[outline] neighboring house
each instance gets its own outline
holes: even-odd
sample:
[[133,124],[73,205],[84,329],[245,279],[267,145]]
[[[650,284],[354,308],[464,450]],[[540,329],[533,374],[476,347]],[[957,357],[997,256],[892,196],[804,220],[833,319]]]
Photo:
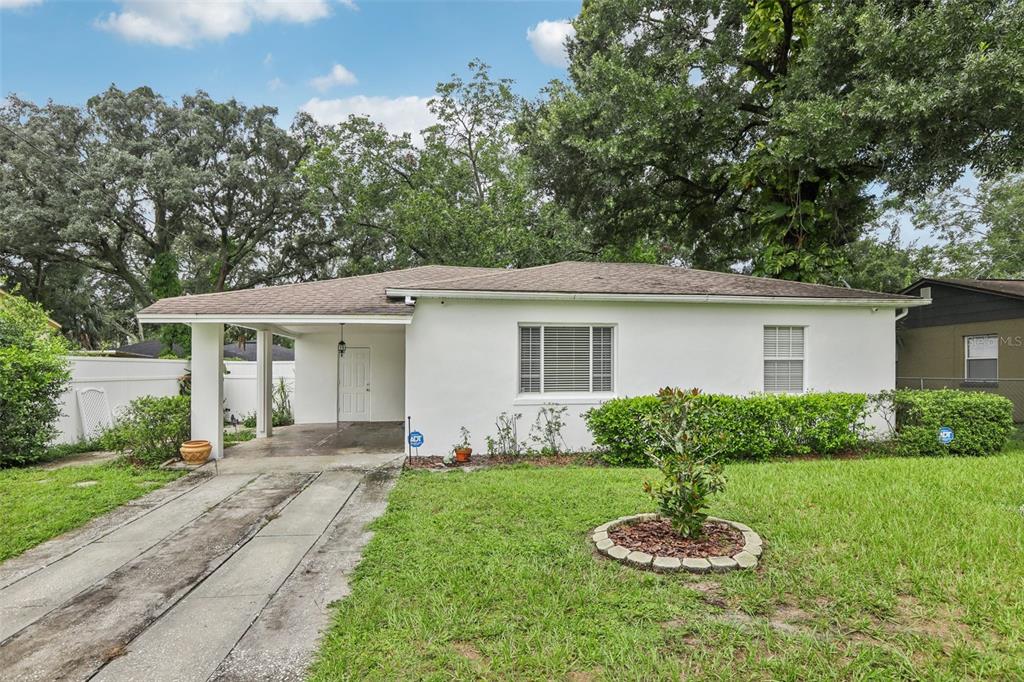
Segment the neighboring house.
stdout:
[[343,279],[164,299],[138,313],[142,323],[192,323],[193,437],[211,440],[220,455],[221,361],[225,323],[257,329],[259,396],[257,400],[258,436],[269,435],[268,348],[273,333],[295,338],[295,416],[298,423],[346,421],[406,421],[425,436],[422,454],[443,454],[457,440],[461,425],[470,428],[473,448],[485,450],[485,436],[496,435],[495,421],[502,413],[521,414],[518,439],[525,440],[540,409],[549,403],[568,407],[564,436],[568,449],[583,449],[593,444],[580,414],[610,397],[648,394],[667,384],[740,395],[760,391],[877,391],[895,386],[895,321],[898,310],[928,304],[921,298],[730,274],[642,264],[568,262],[519,270],[429,266]]
[[926,279],[913,283],[903,293],[930,298],[933,305],[911,310],[898,326],[898,386],[915,388],[960,388],[989,391],[1003,395],[1015,402],[1015,421],[1024,421],[1024,280],[970,279]]
[[[164,342],[158,339],[151,339],[144,341],[122,346],[116,349],[112,353],[114,357],[139,358],[159,358],[166,354],[168,350]],[[225,359],[230,359],[252,361],[256,361],[256,341],[241,341],[239,342],[225,344],[223,352]],[[294,361],[294,350],[274,343],[272,351],[272,361]],[[177,344],[173,345],[173,353],[174,357],[185,357],[186,351]]]

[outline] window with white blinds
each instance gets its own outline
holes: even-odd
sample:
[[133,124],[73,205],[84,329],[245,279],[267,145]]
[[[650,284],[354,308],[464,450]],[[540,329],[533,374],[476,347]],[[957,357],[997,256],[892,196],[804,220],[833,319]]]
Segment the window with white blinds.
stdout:
[[519,326],[519,389],[521,393],[570,393],[611,392],[613,388],[613,329],[608,326],[593,326],[540,325],[536,326]]
[[987,381],[992,382],[998,380],[998,362],[999,338],[995,335],[985,335],[981,336],[965,336],[965,379],[969,381]]
[[764,370],[764,391],[769,392],[802,392],[804,388],[804,328],[795,326],[765,326],[763,342]]

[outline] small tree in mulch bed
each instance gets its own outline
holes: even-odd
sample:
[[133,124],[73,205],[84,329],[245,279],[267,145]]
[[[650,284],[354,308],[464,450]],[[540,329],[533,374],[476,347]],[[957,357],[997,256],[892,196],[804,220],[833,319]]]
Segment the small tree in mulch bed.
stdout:
[[706,510],[710,497],[724,489],[725,481],[722,465],[718,458],[713,439],[709,434],[699,433],[689,428],[689,419],[695,408],[699,389],[686,390],[666,387],[658,392],[659,408],[646,422],[654,435],[655,444],[647,453],[664,478],[656,482],[644,481],[644,491],[657,502],[661,515],[668,519],[675,531],[684,538],[694,539],[702,536],[707,515]]

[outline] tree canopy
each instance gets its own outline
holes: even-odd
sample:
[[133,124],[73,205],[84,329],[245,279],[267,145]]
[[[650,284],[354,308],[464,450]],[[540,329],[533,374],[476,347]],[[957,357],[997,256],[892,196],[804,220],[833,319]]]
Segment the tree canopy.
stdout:
[[969,168],[991,179],[1022,168],[1024,116],[1024,5],[1008,0],[933,3],[889,0],[589,0],[575,22],[576,38],[569,46],[571,82],[554,82],[523,123],[523,138],[545,184],[576,218],[590,224],[599,240],[629,244],[642,235],[679,244],[678,259],[699,266],[722,268],[749,260],[758,274],[818,281],[833,279],[841,247],[855,241],[879,214],[879,201],[886,194],[918,198],[933,188],[947,188]]

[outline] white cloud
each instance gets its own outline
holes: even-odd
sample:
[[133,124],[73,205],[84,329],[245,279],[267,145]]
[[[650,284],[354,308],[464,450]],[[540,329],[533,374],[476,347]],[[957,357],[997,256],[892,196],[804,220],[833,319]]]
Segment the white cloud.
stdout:
[[332,124],[344,121],[351,115],[364,115],[383,125],[386,129],[395,134],[410,133],[415,141],[421,141],[419,131],[438,122],[426,105],[430,98],[414,96],[391,98],[386,97],[357,95],[351,97],[336,99],[322,99],[314,97],[299,108],[308,113],[317,121],[324,124]]
[[267,82],[267,86],[270,91],[275,91],[285,86],[285,84],[283,80],[277,77],[276,77]]
[[266,67],[272,65],[273,61],[273,54],[269,52],[264,56],[263,63]]
[[129,40],[168,46],[189,46],[205,40],[221,40],[231,35],[246,33],[254,22],[308,23],[326,17],[330,11],[329,0],[119,0],[121,11],[110,13],[107,17],[96,21],[98,27],[118,34]]
[[27,7],[32,5],[41,4],[42,0],[0,0],[0,9],[15,9]]
[[565,44],[567,40],[575,36],[575,29],[569,19],[555,21],[543,20],[527,31],[527,39],[530,43],[534,52],[539,59],[546,64],[565,68],[568,64],[568,57]]
[[343,85],[353,85],[358,82],[356,76],[344,66],[340,64],[335,64],[327,74],[311,79],[310,84],[319,91],[324,92],[336,86]]

